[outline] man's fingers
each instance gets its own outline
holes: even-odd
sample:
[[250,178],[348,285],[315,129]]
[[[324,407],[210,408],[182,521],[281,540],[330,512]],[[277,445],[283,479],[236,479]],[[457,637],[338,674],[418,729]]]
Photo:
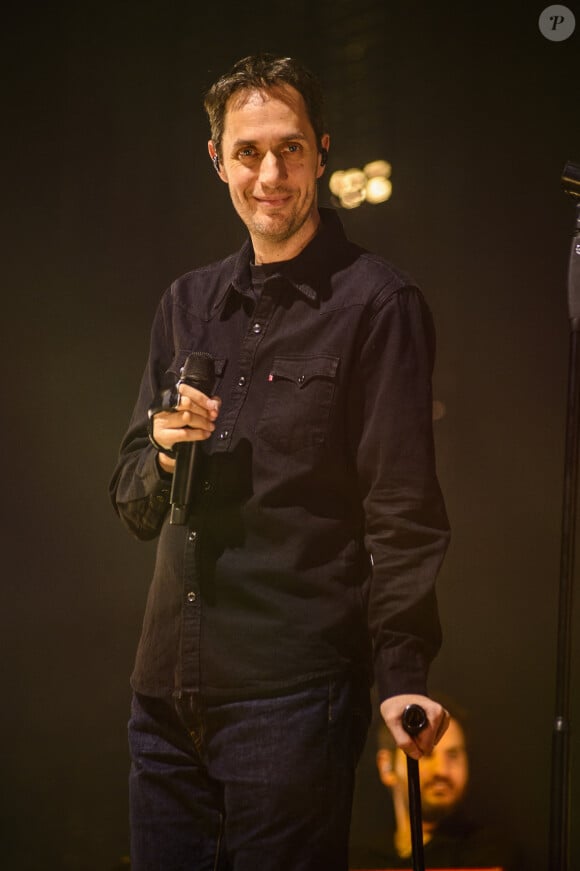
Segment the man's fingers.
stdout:
[[[418,759],[431,753],[435,745],[445,732],[449,724],[449,714],[439,703],[425,696],[417,695],[401,695],[386,699],[381,705],[381,713],[398,747],[414,759]],[[429,723],[416,735],[412,737],[405,730],[403,726],[403,716],[408,705],[419,705],[425,712]]]
[[153,436],[156,442],[165,448],[172,449],[177,442],[194,442],[207,439],[215,429],[215,425],[207,418],[189,411],[178,411],[169,413],[162,412],[153,417]]
[[209,397],[200,391],[186,384],[179,384],[179,394],[178,409],[192,409],[212,420],[217,418],[221,404],[219,397]]
[[410,738],[405,732],[406,740],[401,739],[401,742],[397,741],[397,745],[405,754],[414,759],[419,760],[424,755],[424,751],[418,745],[415,739]]
[[450,716],[447,710],[443,709],[442,715],[436,732],[435,743],[436,745],[443,736],[447,730],[449,726],[450,720]]
[[436,713],[432,713],[429,722],[429,726],[417,735],[415,742],[422,754],[427,755],[431,754],[435,746],[448,728],[450,718],[447,710],[441,709],[441,711]]

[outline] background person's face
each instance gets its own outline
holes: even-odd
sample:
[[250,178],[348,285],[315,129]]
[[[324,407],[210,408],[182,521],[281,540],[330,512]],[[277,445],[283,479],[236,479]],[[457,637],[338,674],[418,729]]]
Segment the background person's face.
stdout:
[[[449,815],[455,808],[464,796],[468,780],[469,770],[463,730],[456,720],[452,719],[448,729],[431,754],[422,758],[419,762],[422,808],[423,817],[426,822],[435,822]],[[407,789],[407,776],[406,757],[399,750],[396,755],[396,771],[400,783]]]

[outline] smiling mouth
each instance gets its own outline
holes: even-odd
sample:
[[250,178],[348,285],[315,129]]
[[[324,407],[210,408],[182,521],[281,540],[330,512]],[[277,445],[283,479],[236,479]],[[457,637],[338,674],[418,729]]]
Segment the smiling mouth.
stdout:
[[261,205],[272,207],[277,207],[281,206],[285,204],[291,199],[291,195],[285,194],[287,195],[279,195],[267,197],[255,197],[254,199]]

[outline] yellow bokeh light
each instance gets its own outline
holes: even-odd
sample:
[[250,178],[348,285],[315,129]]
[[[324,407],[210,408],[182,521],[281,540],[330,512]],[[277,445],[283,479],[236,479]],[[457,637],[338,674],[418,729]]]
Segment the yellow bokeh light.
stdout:
[[366,164],[363,169],[366,176],[370,179],[376,177],[382,177],[389,178],[391,174],[392,170],[391,164],[384,160],[376,160]]
[[369,178],[366,187],[366,200],[372,204],[376,204],[387,201],[390,197],[392,193],[392,184],[387,178],[380,176]]
[[345,170],[340,170],[333,172],[329,180],[329,187],[331,192],[338,200],[342,207],[352,209],[362,204],[365,200],[372,204],[376,204],[387,201],[392,193],[392,185],[389,179],[392,169],[391,164],[384,160],[375,160],[366,164],[363,170],[355,167]]

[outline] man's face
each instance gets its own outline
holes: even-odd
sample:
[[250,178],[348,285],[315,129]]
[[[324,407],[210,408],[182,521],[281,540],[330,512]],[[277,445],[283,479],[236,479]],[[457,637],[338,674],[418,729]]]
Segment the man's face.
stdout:
[[[317,141],[301,95],[289,85],[270,91],[251,91],[234,94],[227,105],[219,173],[223,181],[227,182],[234,207],[249,231],[255,247],[266,248],[282,244],[288,249],[287,240],[293,240],[300,251],[302,240],[309,241],[319,221],[316,206],[316,180],[323,173]],[[211,141],[208,149],[212,158],[216,151]],[[321,145],[328,148],[328,136],[324,135]]]
[[[449,728],[434,749],[432,755],[423,757],[419,762],[420,781],[423,819],[427,822],[438,822],[452,812],[464,796],[468,779],[468,762],[463,731],[457,720],[451,719]],[[406,756],[399,750],[396,754],[395,767],[398,781],[407,791]]]

